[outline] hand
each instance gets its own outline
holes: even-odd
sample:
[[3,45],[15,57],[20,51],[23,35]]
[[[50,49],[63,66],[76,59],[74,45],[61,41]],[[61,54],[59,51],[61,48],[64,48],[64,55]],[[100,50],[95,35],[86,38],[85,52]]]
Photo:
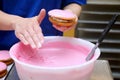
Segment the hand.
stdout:
[[40,25],[45,16],[46,12],[44,9],[42,9],[39,14],[40,15],[30,18],[24,18],[20,17],[18,18],[20,19],[16,20],[15,21],[12,25],[12,26],[15,31],[15,33],[16,37],[20,39],[25,45],[29,45],[33,48],[40,48],[42,43],[44,39],[42,32],[42,31],[39,25]]

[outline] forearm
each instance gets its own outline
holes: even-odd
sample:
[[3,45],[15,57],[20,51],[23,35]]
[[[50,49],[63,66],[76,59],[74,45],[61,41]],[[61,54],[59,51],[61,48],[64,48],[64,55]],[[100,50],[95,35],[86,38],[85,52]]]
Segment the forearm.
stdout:
[[13,15],[7,14],[1,11],[0,12],[0,30],[13,30],[12,23],[13,25],[14,21],[18,20],[20,17]]
[[71,11],[79,17],[80,14],[82,9],[80,5],[75,3],[71,3],[73,4],[70,4],[65,7],[64,6],[64,10],[70,10]]

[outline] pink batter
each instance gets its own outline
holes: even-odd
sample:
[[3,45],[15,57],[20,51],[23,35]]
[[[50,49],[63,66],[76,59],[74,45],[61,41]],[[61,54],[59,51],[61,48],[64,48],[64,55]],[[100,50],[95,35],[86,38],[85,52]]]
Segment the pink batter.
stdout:
[[89,50],[88,51],[87,47],[82,46],[73,44],[67,42],[61,41],[57,41],[55,42],[48,42],[43,44],[42,47],[43,48],[35,49],[36,50],[31,49],[28,45],[27,47],[25,46],[19,47],[21,48],[20,50],[22,51],[16,50],[18,51],[16,55],[17,59],[23,62],[30,64],[39,66],[52,67],[58,67],[69,66],[78,65],[84,63],[85,63],[85,59],[87,54]]

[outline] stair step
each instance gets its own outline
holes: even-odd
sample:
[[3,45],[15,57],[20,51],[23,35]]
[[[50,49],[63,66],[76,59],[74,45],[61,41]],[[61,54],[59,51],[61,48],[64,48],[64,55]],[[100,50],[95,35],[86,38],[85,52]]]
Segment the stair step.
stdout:
[[120,1],[118,0],[88,0],[87,3],[88,4],[94,5],[92,4],[96,5],[94,4],[99,5],[120,5]]
[[[104,29],[97,29],[93,28],[95,29],[87,28],[78,28],[78,30],[88,32],[94,32],[99,33],[103,32]],[[110,32],[113,33],[120,33],[120,30],[112,30],[111,28]]]
[[[82,23],[95,24],[108,24],[108,21],[98,21],[86,20],[78,20],[78,23],[82,24],[80,23]],[[118,24],[120,25],[120,22],[116,21],[115,24],[119,25]]]
[[[105,39],[101,42],[104,43],[109,43],[116,44],[120,44],[120,40],[109,39]],[[89,38],[82,38],[81,36],[81,40],[82,39],[95,43],[97,42],[97,39]]]
[[120,80],[120,73],[114,72],[113,71],[112,76],[115,78],[119,78]]
[[105,12],[93,11],[83,11],[82,14],[89,14],[102,15],[110,15],[119,14],[120,16],[120,12]]

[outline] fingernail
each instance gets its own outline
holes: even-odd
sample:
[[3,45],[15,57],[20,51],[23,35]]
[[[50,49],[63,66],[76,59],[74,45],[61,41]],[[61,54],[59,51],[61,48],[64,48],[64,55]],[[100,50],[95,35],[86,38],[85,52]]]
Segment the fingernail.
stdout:
[[35,45],[31,45],[32,48],[36,48],[36,46]]
[[41,46],[41,43],[38,43],[38,48],[42,47]]
[[28,42],[24,42],[25,45],[28,45]]
[[41,43],[45,42],[43,41],[45,40],[41,40]]

